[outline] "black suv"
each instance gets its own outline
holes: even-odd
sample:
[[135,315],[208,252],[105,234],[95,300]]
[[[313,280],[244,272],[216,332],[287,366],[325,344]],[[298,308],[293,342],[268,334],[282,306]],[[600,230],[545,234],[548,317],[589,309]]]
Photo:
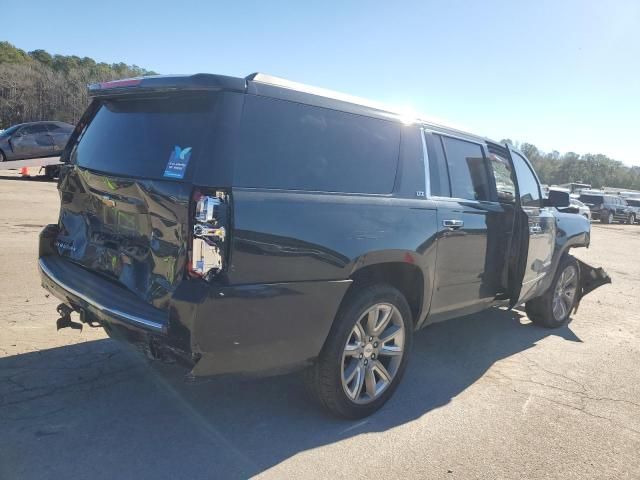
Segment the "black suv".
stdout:
[[502,305],[510,307],[524,304],[532,322],[554,328],[564,323],[583,295],[609,280],[605,273],[569,256],[569,248],[589,246],[590,224],[585,218],[555,209],[569,206],[568,193],[558,192],[543,200],[538,179],[525,156],[509,147],[468,133],[404,116],[353,98],[260,74],[242,78],[200,74],[191,76],[133,79],[90,86],[93,102],[80,121],[63,156],[64,165],[59,184],[61,207],[58,223],[45,228],[41,234],[39,265],[43,286],[60,299],[58,327],[80,327],[69,315],[74,310],[82,322],[103,327],[109,335],[132,342],[153,357],[182,359],[196,376],[229,373],[274,373],[304,366],[309,384],[322,405],[338,415],[353,418],[368,415],[384,404],[398,385],[409,359],[414,331],[432,323]]
[[598,219],[603,223],[609,224],[618,221],[622,223],[629,222],[632,213],[624,199],[618,196],[596,191],[582,191],[578,199],[590,208],[593,219]]

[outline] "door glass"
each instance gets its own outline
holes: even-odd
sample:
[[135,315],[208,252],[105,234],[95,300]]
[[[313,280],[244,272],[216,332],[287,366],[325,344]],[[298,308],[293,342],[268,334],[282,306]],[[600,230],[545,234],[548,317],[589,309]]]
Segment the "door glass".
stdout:
[[515,152],[512,152],[512,158],[520,192],[520,200],[522,206],[539,207],[541,206],[541,197],[538,183],[533,173],[527,163],[521,155]]
[[27,127],[28,129],[28,133],[31,134],[39,134],[47,132],[47,129],[45,125],[34,125]]
[[486,201],[491,199],[490,192],[490,185],[485,160],[481,146],[474,143],[443,136],[442,139],[444,146],[447,162],[451,187],[451,197],[482,201]]
[[445,156],[441,136],[433,135],[433,142],[428,142],[427,145],[429,157],[430,191],[432,196],[450,197],[451,193],[447,168]]
[[499,201],[505,203],[515,203],[516,191],[512,176],[512,170],[509,161],[501,155],[490,153],[489,158],[495,180],[498,198]]

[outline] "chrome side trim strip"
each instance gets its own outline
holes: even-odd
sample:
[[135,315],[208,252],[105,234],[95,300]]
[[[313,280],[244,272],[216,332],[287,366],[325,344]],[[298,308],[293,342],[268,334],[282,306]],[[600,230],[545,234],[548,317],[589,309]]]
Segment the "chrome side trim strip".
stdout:
[[39,267],[44,274],[52,281],[71,294],[81,299],[102,312],[139,325],[156,330],[160,332],[164,332],[164,326],[161,324],[111,308],[105,306],[88,297],[80,292],[69,286],[57,278],[40,258],[38,261]]

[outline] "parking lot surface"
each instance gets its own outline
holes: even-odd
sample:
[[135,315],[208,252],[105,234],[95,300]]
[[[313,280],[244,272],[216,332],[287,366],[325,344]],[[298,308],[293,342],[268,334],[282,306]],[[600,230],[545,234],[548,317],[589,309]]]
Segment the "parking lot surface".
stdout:
[[84,478],[99,479],[155,478],[347,478],[640,478],[640,225],[593,225],[591,248],[574,251],[583,261],[604,267],[614,281],[585,298],[568,326],[554,331],[533,326],[522,312],[496,309],[429,327],[417,334],[409,369],[394,398],[376,415],[355,423],[326,416],[307,399],[298,374],[265,379],[215,378],[193,384],[186,381],[179,367],[154,363],[110,339],[99,329],[55,331],[57,301],[41,290],[36,269],[38,233],[45,224],[57,222],[59,199],[53,182],[20,180],[14,173],[0,173],[0,479]]

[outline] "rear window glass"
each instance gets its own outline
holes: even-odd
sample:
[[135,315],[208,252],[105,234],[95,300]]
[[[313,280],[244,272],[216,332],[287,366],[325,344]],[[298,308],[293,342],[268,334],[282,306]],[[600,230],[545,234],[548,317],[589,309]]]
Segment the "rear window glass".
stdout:
[[244,187],[364,193],[390,193],[394,186],[399,154],[400,126],[392,122],[291,102],[248,95],[246,98],[241,128],[242,135],[239,159],[235,166],[235,184]]
[[595,195],[581,194],[579,200],[585,203],[594,204],[603,203],[603,197],[601,196]]
[[146,98],[127,98],[103,101],[90,123],[82,134],[71,155],[71,161],[80,166],[99,171],[118,175],[159,179],[188,179],[194,164],[200,156],[206,156],[205,141],[210,134],[209,128],[215,97],[196,94]]

